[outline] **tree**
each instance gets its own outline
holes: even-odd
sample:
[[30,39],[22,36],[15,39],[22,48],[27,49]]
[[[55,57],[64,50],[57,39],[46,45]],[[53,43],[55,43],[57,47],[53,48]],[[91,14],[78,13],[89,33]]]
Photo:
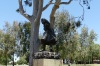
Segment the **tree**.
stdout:
[[62,59],[70,59],[72,62],[75,61],[77,53],[76,54],[77,50],[78,38],[78,34],[76,30],[77,30],[77,27],[78,29],[81,25],[81,22],[79,21],[75,21],[73,17],[70,17],[69,13],[65,10],[61,10],[63,11],[58,11],[55,15],[55,21],[54,28],[56,33],[57,39],[57,48],[59,49],[57,49],[60,54]]
[[[24,9],[23,6],[22,1],[24,0],[18,0],[19,2],[19,9],[17,9],[17,11],[31,22],[31,30],[30,45],[30,55],[29,66],[33,66],[33,60],[34,56],[33,56],[36,51],[37,53],[39,46],[40,42],[39,44],[39,37],[38,39],[39,35],[39,31],[40,19],[43,11],[47,8],[48,8],[48,6],[52,4],[54,5],[51,12],[50,17],[50,25],[52,29],[54,26],[55,16],[54,15],[56,11],[59,7],[60,5],[65,4],[69,4],[73,1],[71,0],[70,0],[67,2],[63,2],[60,0],[55,0],[53,4],[53,1],[54,0],[49,0],[48,4],[47,5],[43,7],[44,2],[42,1],[44,0],[25,0],[25,4],[29,6],[32,6],[32,2],[33,4],[33,9],[32,7],[33,12],[32,10],[32,15],[27,14]],[[84,4],[88,4],[89,0],[83,0]],[[81,4],[79,5],[83,6]],[[81,2],[81,0],[79,1]]]
[[2,41],[4,35],[2,30],[0,30],[0,61],[1,59],[0,64],[4,64],[5,60],[3,56],[4,53]]
[[19,53],[21,58],[22,57],[25,55],[28,57],[26,59],[28,63],[29,61],[29,53],[30,39],[30,26],[31,28],[30,24],[31,26],[30,22],[21,23],[20,21],[19,26],[18,39],[20,48]]
[[92,63],[93,61],[93,57],[95,49],[94,46],[95,46],[95,42],[94,41],[96,40],[97,36],[95,35],[97,35],[92,29],[89,33],[88,31],[88,27],[84,26],[83,28],[82,26],[81,33],[79,39],[80,47],[79,52],[80,50],[80,56],[82,57],[79,57],[82,63]]
[[13,66],[14,66],[14,54],[17,54],[19,49],[18,40],[18,36],[17,38],[19,29],[18,22],[14,21],[12,26],[11,27],[11,34],[10,32],[11,37],[11,41],[10,41],[12,45],[11,50],[12,48],[12,53],[11,51],[12,56]]
[[100,60],[100,45],[98,44],[94,44],[93,47],[92,52],[93,50],[92,54],[93,53],[92,61],[95,60]]
[[87,48],[89,43],[88,42],[88,29],[85,25],[84,28],[83,26],[81,30],[80,39],[79,37],[81,47],[79,48],[81,48],[80,51],[81,61],[85,63],[85,58],[87,54]]
[[18,30],[18,26],[17,22],[14,22],[12,26],[7,22],[5,23],[5,27],[3,28],[1,36],[0,35],[1,39],[0,42],[3,50],[3,54],[2,57],[3,57],[5,61],[5,65],[7,65],[8,61],[12,61],[11,60],[13,61],[13,66],[14,66],[14,55],[16,50],[18,50],[17,46],[16,42],[17,43],[16,39],[17,39]]
[[21,42],[19,43],[21,48],[20,51],[21,49],[21,53],[23,56],[26,52],[30,51],[29,50],[30,41],[29,43],[30,40],[30,22],[27,22],[23,23],[19,23],[19,29],[18,40]]
[[96,36],[97,36],[95,32],[92,30],[91,30],[88,38],[89,44],[89,52],[88,50],[89,57],[88,58],[90,59],[88,59],[92,64],[93,62],[93,58],[94,52],[93,54],[94,50],[94,47],[93,49],[94,45],[94,41],[96,40]]

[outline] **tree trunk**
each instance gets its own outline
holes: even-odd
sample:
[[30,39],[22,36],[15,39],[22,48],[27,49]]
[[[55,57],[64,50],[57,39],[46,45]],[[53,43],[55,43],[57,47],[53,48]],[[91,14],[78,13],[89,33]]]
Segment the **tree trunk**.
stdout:
[[[34,53],[38,51],[39,45],[39,37],[38,39],[39,33],[39,28],[40,22],[31,22],[31,31],[30,44],[30,53],[29,66],[33,66]],[[39,21],[39,20],[38,19],[38,21]]]
[[14,51],[13,53],[13,66],[14,66]]
[[7,53],[6,56],[6,60],[5,65],[7,66]]
[[[39,32],[40,20],[42,13],[43,4],[43,0],[34,0],[33,3],[34,3],[33,10],[33,17],[31,21],[31,31],[30,44],[30,55],[29,62],[29,66],[33,66],[33,64],[34,60],[33,62],[34,57],[34,53],[38,51],[39,47],[39,37],[38,39],[39,35]],[[38,7],[37,5],[38,3]]]

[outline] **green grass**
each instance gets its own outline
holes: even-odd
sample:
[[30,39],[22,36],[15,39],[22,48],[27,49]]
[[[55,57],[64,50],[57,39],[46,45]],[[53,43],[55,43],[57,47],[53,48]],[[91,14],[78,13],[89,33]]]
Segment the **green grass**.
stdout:
[[[100,66],[100,64],[71,64],[71,66]],[[67,65],[62,65],[65,66],[69,66]]]
[[[100,64],[71,64],[71,66],[100,66]],[[13,65],[16,66],[29,66],[27,65]],[[66,65],[62,65],[64,66],[68,66],[67,63]],[[0,65],[1,66],[6,66],[4,65]],[[11,65],[6,65],[9,66],[13,66]]]

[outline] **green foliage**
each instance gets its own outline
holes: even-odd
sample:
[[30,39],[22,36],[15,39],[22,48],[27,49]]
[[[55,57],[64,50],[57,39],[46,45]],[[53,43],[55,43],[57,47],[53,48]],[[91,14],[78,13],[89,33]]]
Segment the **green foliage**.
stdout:
[[56,17],[55,20],[55,30],[57,34],[57,44],[59,45],[58,49],[59,47],[58,51],[59,51],[61,55],[61,58],[65,59],[63,58],[68,58],[75,59],[75,57],[74,57],[76,53],[77,49],[77,41],[78,37],[77,39],[78,34],[76,33],[76,29],[82,24],[78,21],[77,23],[74,19],[75,18],[72,19],[69,14],[66,10],[64,10],[60,12],[58,11],[55,16]]
[[[14,53],[15,55],[15,51],[18,49],[16,43],[16,38],[18,31],[18,26],[17,22],[14,22],[13,25],[11,25],[7,22],[6,22],[4,27],[2,31],[1,29],[0,36],[0,49],[2,49],[2,53],[0,57],[1,63],[5,63],[6,66],[8,62],[12,60],[11,58]],[[17,48],[17,49],[16,50],[16,48]]]
[[84,26],[83,28],[82,26],[81,33],[79,39],[80,46],[79,53],[80,51],[79,55],[82,57],[78,58],[81,60],[81,63],[93,63],[93,59],[95,58],[92,58],[96,56],[93,55],[95,50],[94,46],[96,45],[94,42],[94,41],[96,38],[96,34],[93,30],[89,32],[91,33],[89,35],[88,28]]
[[88,28],[89,27],[84,26],[83,28],[82,26],[81,33],[82,34],[78,34],[78,32],[76,31],[79,26],[77,26],[82,24],[78,21],[76,21],[70,17],[69,13],[65,10],[64,10],[61,12],[58,11],[55,16],[56,17],[55,20],[55,30],[57,38],[58,51],[61,55],[62,60],[63,59],[67,58],[65,59],[69,59],[73,62],[75,61],[77,63],[93,63],[93,59],[99,59],[100,57],[100,49],[99,51],[100,45],[94,43],[94,42],[97,38],[97,35],[92,29],[89,33]]
[[29,51],[30,39],[30,30],[31,26],[30,28],[30,22],[25,22],[27,23],[19,23],[19,28],[20,28],[18,36],[18,40],[20,41],[19,45],[20,43],[20,49],[21,53],[19,54],[23,55],[27,52]]
[[22,65],[23,64],[27,64],[27,62],[25,58],[27,57],[25,55],[19,58],[21,59],[17,61],[17,64]]
[[[14,22],[13,25],[11,25],[7,22],[6,22],[4,27],[3,30],[0,30],[0,61],[1,59],[0,63],[3,64],[8,65],[6,64],[10,61],[13,61],[14,63],[14,59],[13,55],[15,54],[19,55],[19,53],[22,58],[21,59],[22,62],[20,63],[25,63],[25,64],[29,61],[25,61],[29,59],[26,59],[26,56],[28,56],[29,52],[28,53],[29,49],[29,45],[30,33],[30,23],[22,23],[18,24],[17,22]],[[24,62],[23,60],[24,57]],[[24,56],[25,54],[25,58]]]

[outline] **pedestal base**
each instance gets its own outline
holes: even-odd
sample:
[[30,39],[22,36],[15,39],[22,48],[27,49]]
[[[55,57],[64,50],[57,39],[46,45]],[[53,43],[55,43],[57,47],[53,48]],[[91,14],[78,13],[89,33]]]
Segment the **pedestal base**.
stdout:
[[34,66],[63,66],[63,61],[59,59],[35,59],[33,60],[34,62],[33,61]]
[[34,58],[37,59],[60,59],[60,54],[56,52],[43,51],[39,52],[37,52],[34,54]]

